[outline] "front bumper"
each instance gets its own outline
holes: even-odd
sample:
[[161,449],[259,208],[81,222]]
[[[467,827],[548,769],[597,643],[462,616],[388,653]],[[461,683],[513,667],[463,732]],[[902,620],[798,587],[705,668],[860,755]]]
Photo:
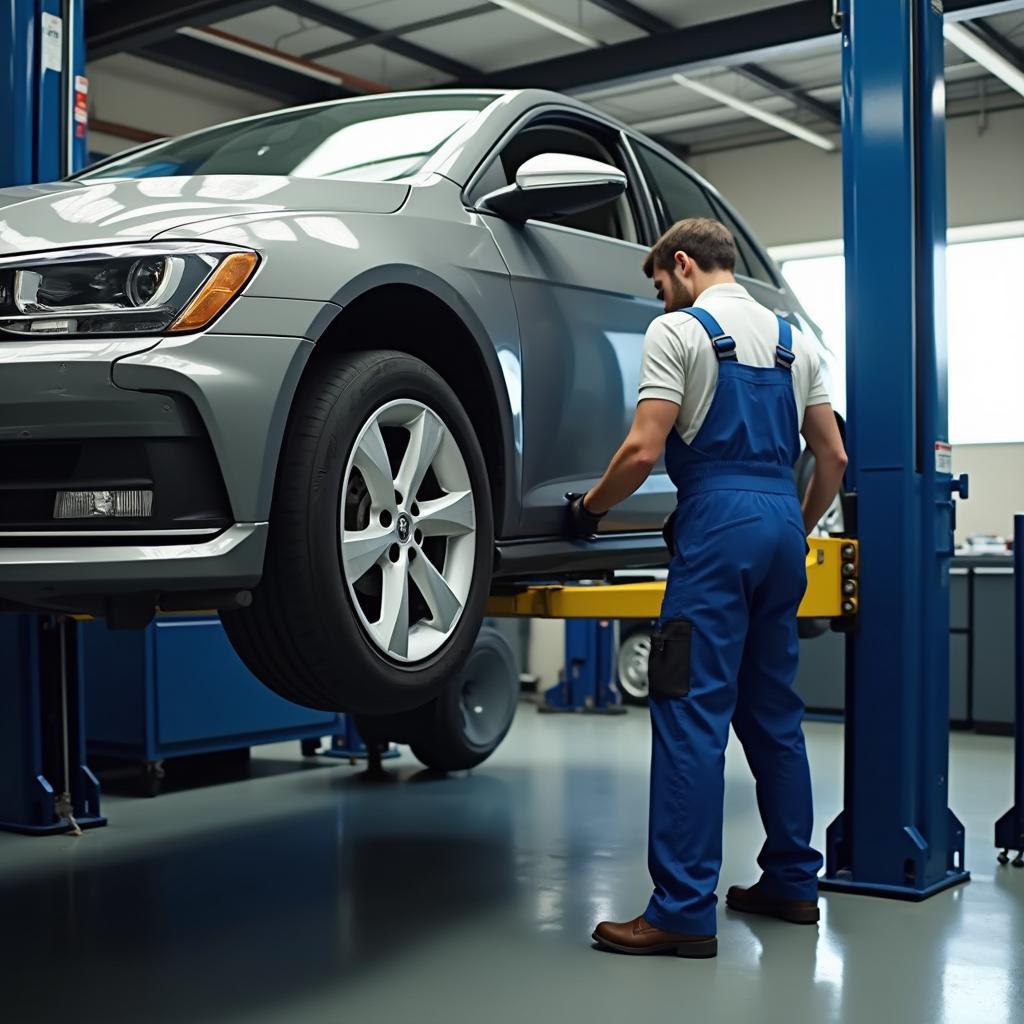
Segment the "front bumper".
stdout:
[[93,614],[101,612],[108,598],[147,595],[151,607],[159,603],[160,596],[186,592],[198,594],[247,589],[256,585],[261,575],[268,527],[266,523],[235,524],[213,539],[158,545],[134,544],[126,537],[123,544],[87,547],[53,546],[0,548],[0,601],[13,605]]
[[[260,577],[278,456],[297,383],[314,344],[307,339],[314,303],[280,300],[240,300],[218,329],[241,328],[239,333],[213,333],[164,338],[0,341],[0,603],[80,610],[102,596],[243,589],[255,585]],[[152,521],[54,521],[53,494],[60,490],[115,490],[125,486],[154,488],[154,511]],[[296,334],[263,334],[260,319],[272,329],[291,328]],[[179,454],[192,446],[209,454],[187,459]]]

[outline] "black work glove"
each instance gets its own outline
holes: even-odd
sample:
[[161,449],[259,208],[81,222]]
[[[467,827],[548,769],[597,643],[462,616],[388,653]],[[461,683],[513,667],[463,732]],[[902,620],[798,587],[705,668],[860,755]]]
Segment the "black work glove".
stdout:
[[584,495],[574,492],[568,492],[565,496],[567,503],[567,530],[571,539],[589,539],[596,535],[599,523],[607,513],[596,514],[589,511],[583,504]]
[[677,512],[674,510],[666,519],[663,525],[662,534],[665,543],[671,556],[675,558],[676,550],[674,532]]

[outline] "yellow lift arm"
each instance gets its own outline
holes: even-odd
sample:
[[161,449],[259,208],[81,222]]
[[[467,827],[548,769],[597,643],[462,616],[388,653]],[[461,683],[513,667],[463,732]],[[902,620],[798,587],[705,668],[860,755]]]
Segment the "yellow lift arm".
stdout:
[[[666,582],[660,581],[615,584],[526,586],[521,589],[492,595],[489,600],[486,614],[495,617],[521,616],[543,618],[658,619]],[[798,615],[803,618],[843,618],[857,615],[859,551],[857,541],[843,538],[811,538],[806,561],[808,584]]]

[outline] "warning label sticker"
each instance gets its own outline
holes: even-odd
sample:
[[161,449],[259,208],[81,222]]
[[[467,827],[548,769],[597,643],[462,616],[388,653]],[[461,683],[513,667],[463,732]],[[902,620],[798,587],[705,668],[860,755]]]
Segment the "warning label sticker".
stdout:
[[946,442],[938,441],[935,444],[935,467],[937,473],[946,474],[952,474],[952,449],[950,444]]
[[44,12],[41,18],[41,61],[43,71],[52,70],[60,72],[63,66],[63,20],[59,16]]

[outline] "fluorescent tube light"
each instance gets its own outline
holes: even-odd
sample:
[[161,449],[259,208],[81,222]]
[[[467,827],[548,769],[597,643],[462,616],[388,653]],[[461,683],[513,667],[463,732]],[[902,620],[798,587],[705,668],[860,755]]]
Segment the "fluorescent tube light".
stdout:
[[701,80],[690,78],[680,74],[673,74],[673,81],[682,86],[739,111],[790,134],[823,150],[831,152],[836,150],[836,144],[832,139],[813,131],[790,119],[766,110],[707,84]]
[[583,46],[591,48],[598,48],[603,45],[600,41],[569,24],[517,0],[492,0],[492,2],[503,8],[550,30]]
[[1019,94],[1024,96],[1024,73],[986,42],[961,24],[946,22],[943,29],[945,38],[957,48]]

